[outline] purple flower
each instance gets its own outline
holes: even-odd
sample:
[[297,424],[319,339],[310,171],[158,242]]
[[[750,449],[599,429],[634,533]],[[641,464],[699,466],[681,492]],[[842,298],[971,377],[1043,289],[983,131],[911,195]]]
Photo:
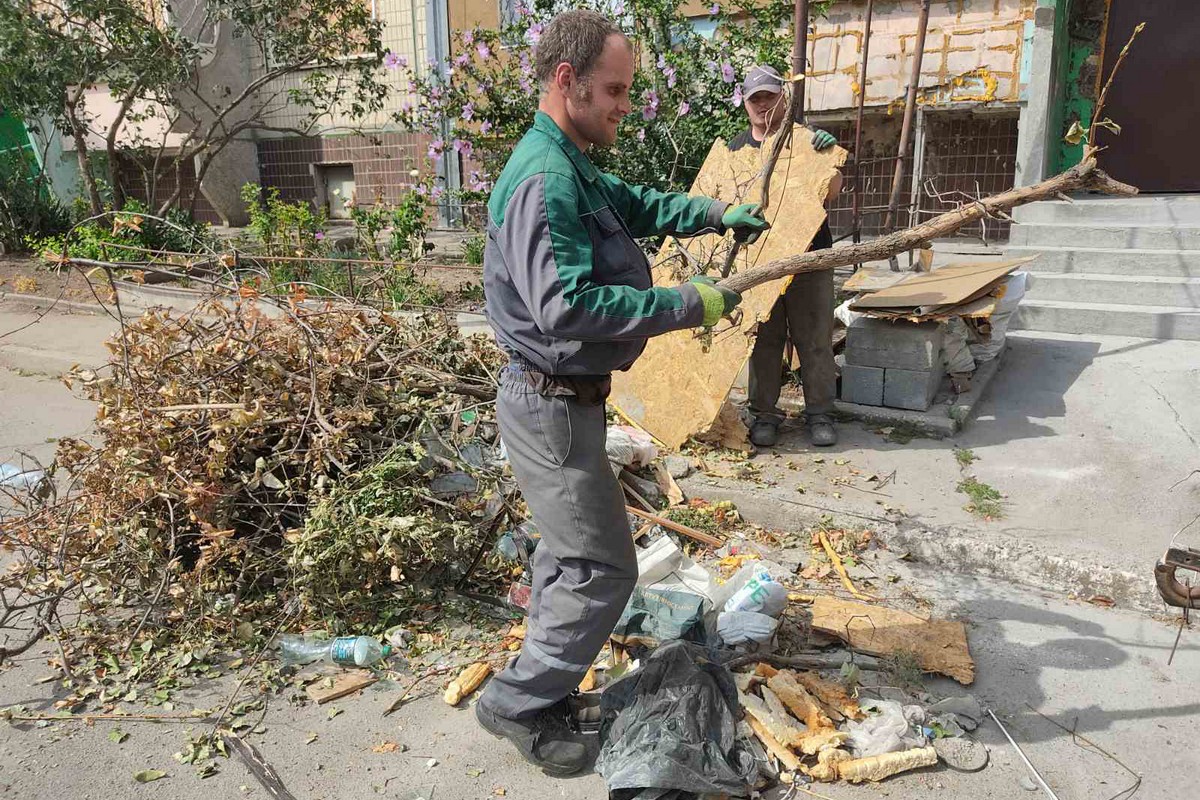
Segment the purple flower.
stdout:
[[645,134],[645,129],[639,129],[637,135],[638,141],[644,141],[646,133]]
[[527,30],[527,39],[532,44],[537,44],[544,30],[544,25],[541,23],[535,23]]
[[445,144],[441,139],[435,139],[430,144],[428,151],[428,156],[435,161],[440,161],[444,152]]
[[480,129],[483,134],[489,134],[493,128],[492,122],[488,120],[483,120],[480,126]]
[[730,103],[735,107],[737,107],[741,105],[743,101],[742,89],[740,85],[736,86]]
[[532,93],[533,87],[531,83],[527,77],[523,75],[519,79],[518,83],[522,91],[528,94]]
[[455,151],[461,154],[464,159],[471,159],[473,154],[473,146],[470,141],[456,138],[452,144]]
[[626,10],[623,0],[618,0],[613,10],[615,16],[622,16],[625,14]]
[[715,16],[720,13],[720,7],[718,3],[714,3],[710,6],[709,11],[710,15]]
[[656,119],[660,102],[657,93],[653,90],[648,90],[645,95],[646,104],[642,109],[642,116],[643,120],[648,121]]
[[490,48],[486,42],[480,41],[476,46],[476,51],[481,59],[487,60],[492,54]]
[[686,100],[680,103],[678,110],[678,115],[681,116],[687,115],[690,111],[690,105]]
[[472,103],[468,102],[463,106],[461,114],[462,119],[466,121],[471,121],[474,116],[474,108]]
[[397,70],[402,64],[402,58],[397,54],[391,51],[388,51],[383,58],[383,65],[390,70]]
[[461,38],[464,45],[469,46],[474,43],[474,32],[470,30],[466,30],[461,32]]
[[417,84],[413,81],[409,80],[407,84],[406,90],[411,93],[417,92]]
[[325,238],[325,234],[321,231],[317,231],[314,236],[317,241],[321,241]]
[[532,15],[532,11],[525,3],[518,1],[513,9],[518,16],[526,17]]
[[669,65],[662,68],[663,73],[667,80],[667,87],[672,88],[677,84],[677,77],[675,68]]
[[727,83],[733,83],[735,79],[735,74],[733,66],[728,61],[721,64],[721,73],[723,81]]
[[456,56],[453,62],[456,67],[463,68],[470,62],[470,55],[467,53],[461,53],[457,56]]
[[432,201],[437,201],[441,197],[444,192],[444,188],[440,186],[433,186],[429,193],[429,196]]

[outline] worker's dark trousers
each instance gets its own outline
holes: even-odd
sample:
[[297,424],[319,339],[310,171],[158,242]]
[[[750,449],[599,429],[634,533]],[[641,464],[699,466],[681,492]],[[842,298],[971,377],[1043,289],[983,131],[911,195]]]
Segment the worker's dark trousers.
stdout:
[[574,396],[544,396],[531,386],[522,372],[507,367],[501,376],[497,400],[497,419],[512,471],[542,537],[534,555],[531,605],[524,644],[517,658],[491,682],[479,702],[503,717],[518,718],[551,706],[575,689],[612,631],[626,605],[637,579],[637,562],[622,492],[607,459],[604,402],[588,406]]
[[836,370],[832,345],[834,287],[832,270],[796,274],[784,293],[775,304],[767,320],[759,324],[753,351],[750,358],[749,387],[750,410],[755,419],[782,421],[784,415],[776,408],[782,385],[782,361],[785,343],[789,335],[799,357],[806,416],[829,414],[833,410],[836,388]]

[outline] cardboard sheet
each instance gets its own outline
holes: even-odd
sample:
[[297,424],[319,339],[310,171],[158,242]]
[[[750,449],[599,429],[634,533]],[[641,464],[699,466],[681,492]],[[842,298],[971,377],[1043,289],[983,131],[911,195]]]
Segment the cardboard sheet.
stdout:
[[914,309],[918,315],[934,313],[944,307],[962,304],[988,294],[992,285],[1034,258],[1029,257],[1007,261],[973,263],[944,266],[929,273],[917,274],[895,285],[860,298],[851,306],[851,310],[886,309]]
[[[669,447],[678,448],[692,435],[704,433],[717,420],[728,393],[750,353],[756,322],[765,319],[787,282],[783,279],[754,287],[743,296],[740,321],[722,320],[709,336],[698,336],[695,330],[679,331],[651,339],[643,355],[628,372],[614,374],[610,402]],[[771,204],[765,215],[773,226],[755,245],[742,249],[734,269],[743,270],[806,250],[826,217],[823,202],[830,182],[848,154],[837,146],[820,153],[813,151],[810,131],[796,125],[790,152],[785,150],[776,164],[771,185]],[[732,154],[720,139],[713,146],[692,188],[691,194],[718,198],[731,203],[760,201],[760,174],[772,144],[769,139],[760,149],[744,148]],[[667,239],[654,262],[655,285],[673,286],[695,274],[688,257],[682,255],[674,239]],[[732,236],[707,235],[681,241],[694,260],[714,263],[708,274],[717,274]]]

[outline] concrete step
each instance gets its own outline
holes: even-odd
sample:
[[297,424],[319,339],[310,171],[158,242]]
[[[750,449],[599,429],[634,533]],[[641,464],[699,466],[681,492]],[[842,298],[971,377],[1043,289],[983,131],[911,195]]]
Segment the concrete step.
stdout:
[[1016,322],[1016,330],[1050,331],[1082,335],[1113,335],[1155,339],[1171,339],[1200,341],[1200,311],[1189,307],[1092,303],[1028,299],[1021,302]]
[[1061,223],[1014,224],[1010,230],[1009,245],[1026,246],[1079,247],[1114,249],[1200,250],[1200,225],[1108,225]]
[[1200,195],[1179,195],[1141,196],[1132,198],[1080,197],[1071,203],[1060,201],[1045,201],[1014,208],[1013,216],[1018,223],[1051,223],[1117,225],[1200,225]]
[[1200,277],[1200,250],[1119,249],[1091,247],[1066,247],[1010,245],[1004,249],[1005,258],[1016,258],[1035,255],[1041,256],[1022,269],[1036,273],[1068,273],[1142,275],[1170,277]]
[[1200,278],[1148,276],[1140,275],[1067,274],[1039,273],[1030,276],[1026,298],[1037,300],[1086,302],[1090,303],[1200,308]]

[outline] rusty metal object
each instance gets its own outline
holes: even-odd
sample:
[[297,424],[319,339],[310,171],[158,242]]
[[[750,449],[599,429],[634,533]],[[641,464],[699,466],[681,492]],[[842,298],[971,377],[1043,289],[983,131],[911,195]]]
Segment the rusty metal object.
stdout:
[[1200,609],[1200,586],[1186,586],[1176,578],[1177,569],[1183,569],[1200,573],[1200,551],[1189,548],[1177,548],[1173,547],[1168,549],[1163,559],[1154,568],[1155,581],[1161,597],[1167,605],[1188,609]]

